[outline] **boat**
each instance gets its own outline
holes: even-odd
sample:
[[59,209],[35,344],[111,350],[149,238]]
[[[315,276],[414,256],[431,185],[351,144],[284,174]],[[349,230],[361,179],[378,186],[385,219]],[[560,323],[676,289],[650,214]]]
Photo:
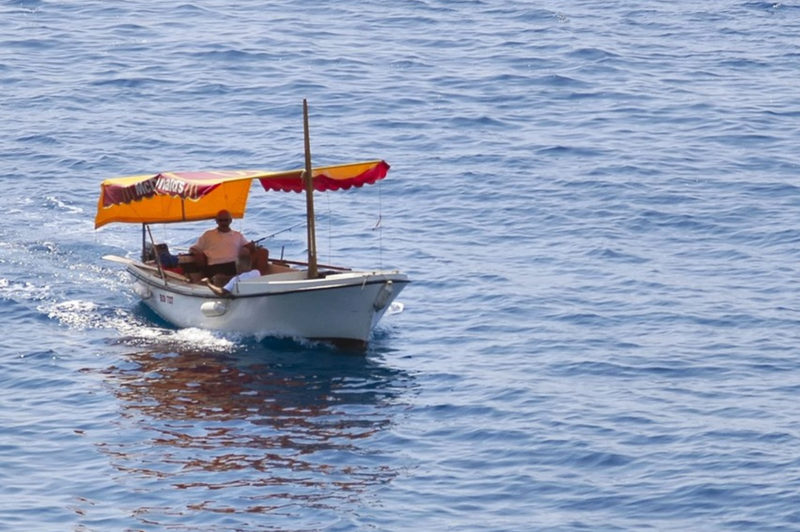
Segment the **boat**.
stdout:
[[[389,166],[383,159],[331,166],[311,167],[308,119],[308,103],[303,100],[305,163],[304,168],[286,171],[236,170],[168,172],[107,179],[102,182],[95,220],[95,229],[111,223],[134,223],[142,225],[142,252],[138,259],[108,255],[104,259],[124,264],[133,281],[133,290],[148,308],[177,328],[196,328],[264,337],[273,336],[325,341],[349,349],[365,349],[374,328],[410,280],[407,275],[398,270],[355,270],[345,267],[317,263],[314,209],[314,192],[345,190],[374,183],[388,175]],[[167,267],[152,250],[161,245],[153,240],[150,225],[212,220],[220,210],[228,210],[234,218],[244,218],[253,181],[258,181],[265,192],[305,192],[308,260],[294,261],[270,258],[270,268],[266,274],[240,280],[233,289],[222,294]]]

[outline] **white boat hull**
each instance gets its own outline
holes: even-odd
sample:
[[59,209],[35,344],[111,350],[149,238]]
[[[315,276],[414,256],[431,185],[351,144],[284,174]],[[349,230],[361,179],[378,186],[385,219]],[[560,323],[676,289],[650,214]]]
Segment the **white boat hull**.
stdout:
[[268,275],[240,282],[230,296],[217,296],[206,286],[188,283],[172,278],[162,279],[157,272],[129,263],[128,270],[134,278],[134,290],[148,307],[168,322],[179,328],[192,327],[264,337],[269,336],[291,337],[330,341],[343,344],[366,345],[372,330],[397,296],[409,281],[407,276],[397,271],[351,272],[335,272],[318,279],[305,279],[305,272],[301,271]]

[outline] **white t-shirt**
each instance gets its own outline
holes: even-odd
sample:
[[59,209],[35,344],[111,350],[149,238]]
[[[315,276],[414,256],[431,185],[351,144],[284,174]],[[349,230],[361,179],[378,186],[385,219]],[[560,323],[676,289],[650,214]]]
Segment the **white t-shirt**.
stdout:
[[239,281],[260,277],[261,275],[260,270],[250,270],[233,277],[223,288],[229,292],[233,292],[237,285]]
[[234,230],[227,232],[222,232],[216,229],[212,229],[204,232],[193,247],[204,252],[208,259],[208,265],[222,264],[237,261],[242,248],[249,243],[242,234]]

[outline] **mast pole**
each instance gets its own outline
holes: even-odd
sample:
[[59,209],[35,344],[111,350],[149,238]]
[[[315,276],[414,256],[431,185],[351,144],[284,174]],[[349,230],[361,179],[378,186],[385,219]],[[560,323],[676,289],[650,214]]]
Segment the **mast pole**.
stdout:
[[306,191],[307,219],[308,261],[308,277],[310,280],[318,277],[315,231],[315,221],[313,197],[313,181],[311,161],[309,125],[307,100],[303,99],[304,134],[305,162],[304,178]]

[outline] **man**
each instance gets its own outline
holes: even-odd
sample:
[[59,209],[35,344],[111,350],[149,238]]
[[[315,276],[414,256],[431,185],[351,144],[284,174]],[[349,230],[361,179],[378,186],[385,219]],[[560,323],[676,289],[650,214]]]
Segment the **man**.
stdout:
[[241,233],[230,228],[232,217],[230,211],[222,210],[217,213],[215,220],[217,224],[217,228],[206,231],[190,249],[190,253],[194,256],[195,262],[201,273],[197,275],[198,279],[192,278],[195,282],[204,277],[211,279],[218,286],[222,286],[231,278],[237,274],[237,260],[242,257],[250,257],[252,268],[260,270],[267,270],[268,258],[268,250],[257,246],[254,242],[248,242]]

